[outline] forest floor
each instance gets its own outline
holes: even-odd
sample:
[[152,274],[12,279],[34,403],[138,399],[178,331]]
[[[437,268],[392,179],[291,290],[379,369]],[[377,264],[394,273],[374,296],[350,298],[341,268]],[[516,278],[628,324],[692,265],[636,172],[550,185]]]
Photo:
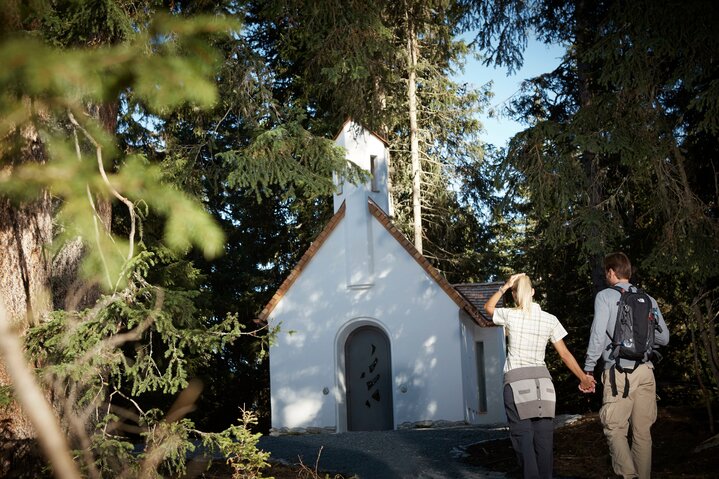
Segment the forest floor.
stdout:
[[[657,423],[652,427],[653,449],[653,465],[652,478],[657,479],[681,478],[692,479],[719,477],[719,449],[718,445],[695,452],[696,448],[711,437],[706,411],[683,408],[659,408]],[[566,478],[603,479],[613,476],[608,448],[597,413],[583,415],[578,421],[555,430],[554,439],[554,475]],[[506,472],[509,478],[519,477],[516,459],[509,439],[470,446],[468,461],[489,470]]]
[[[695,448],[711,437],[706,411],[683,408],[660,408],[657,421],[652,430],[653,442],[653,479],[683,478],[688,479],[719,478],[719,446],[695,452]],[[554,470],[557,477],[581,479],[601,479],[613,477],[608,449],[597,414],[592,413],[583,416],[575,422],[555,430],[555,455]],[[476,444],[468,447],[465,460],[481,469],[507,473],[508,478],[520,477],[515,458],[509,439],[503,439]],[[263,474],[279,479],[344,479],[338,475],[328,475],[321,471],[317,471],[310,465],[291,466],[275,464]],[[230,471],[222,464],[218,464],[203,476],[209,479],[231,479]]]

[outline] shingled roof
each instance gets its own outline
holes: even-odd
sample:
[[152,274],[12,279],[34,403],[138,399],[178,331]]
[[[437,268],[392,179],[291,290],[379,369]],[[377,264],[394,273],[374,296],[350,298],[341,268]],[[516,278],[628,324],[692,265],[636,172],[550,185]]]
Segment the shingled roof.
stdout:
[[[491,323],[491,317],[483,307],[486,302],[504,283],[502,282],[492,282],[490,283],[465,283],[452,285],[455,290],[456,290],[480,312],[485,320]],[[498,307],[502,307],[504,304],[502,296],[497,304]]]

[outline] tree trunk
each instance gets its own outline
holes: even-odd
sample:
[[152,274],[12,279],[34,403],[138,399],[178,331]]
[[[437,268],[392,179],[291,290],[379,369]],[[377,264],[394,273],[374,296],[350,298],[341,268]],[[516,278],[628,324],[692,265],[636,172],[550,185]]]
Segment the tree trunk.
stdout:
[[[592,108],[594,96],[591,84],[591,72],[588,64],[581,59],[581,55],[590,47],[593,39],[593,33],[591,17],[591,9],[594,3],[580,0],[576,2],[575,15],[575,44],[577,57],[577,72],[579,83],[579,90],[580,109]],[[586,176],[589,187],[589,209],[597,209],[604,198],[599,177],[599,165],[600,157],[594,152],[585,149],[581,155],[581,160]],[[606,286],[603,264],[603,251],[589,251],[589,258],[592,282],[595,295]],[[588,233],[588,237],[595,239],[600,238],[600,244],[605,245],[600,228],[595,224]]]
[[3,273],[0,279],[0,292],[12,325],[21,333],[29,326],[39,324],[43,316],[50,310],[49,265],[45,248],[51,241],[52,223],[50,195],[44,191],[41,198],[30,203],[12,204],[6,199],[0,200],[0,269]]
[[[13,203],[6,198],[0,198],[0,272],[0,298],[6,310],[11,327],[18,334],[22,336],[29,326],[39,324],[51,309],[50,272],[46,247],[52,240],[52,202],[48,192],[43,192],[38,199],[30,202]],[[33,436],[33,429],[18,408],[15,402],[0,412],[1,433],[4,439],[25,439]],[[23,161],[44,162],[44,152],[36,130],[30,126],[19,133],[23,146],[20,153]],[[3,363],[0,363],[0,387],[11,385]],[[7,170],[2,174],[10,174]]]
[[408,69],[408,97],[410,132],[410,145],[412,184],[412,195],[414,230],[414,244],[417,250],[422,254],[422,217],[421,194],[421,167],[419,155],[418,123],[417,116],[416,72],[419,48],[415,30],[412,22],[411,15],[408,7],[407,12],[407,32],[408,36],[407,45]]
[[[715,307],[716,303],[714,299],[716,290],[711,290],[703,294],[698,294],[691,303],[692,318],[687,318],[686,322],[691,335],[691,342],[693,353],[695,376],[701,389],[708,415],[710,431],[714,435],[714,418],[712,407],[714,400],[712,388],[706,386],[701,378],[705,372],[714,384],[719,384],[719,346],[717,342],[717,336],[715,322],[717,315]],[[705,364],[701,364],[703,357]],[[703,302],[705,309],[701,308]],[[703,347],[703,354],[700,352]]]

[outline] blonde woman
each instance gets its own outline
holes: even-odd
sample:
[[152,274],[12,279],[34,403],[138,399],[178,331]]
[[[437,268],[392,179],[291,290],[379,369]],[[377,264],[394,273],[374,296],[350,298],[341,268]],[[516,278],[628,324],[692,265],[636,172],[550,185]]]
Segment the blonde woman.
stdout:
[[[485,304],[485,309],[492,317],[493,322],[504,327],[509,342],[504,372],[504,405],[509,424],[510,438],[526,479],[532,478],[551,479],[553,467],[553,420],[555,409],[556,397],[550,374],[545,363],[546,343],[551,342],[564,363],[580,381],[579,389],[584,392],[594,392],[595,380],[584,372],[562,340],[568,333],[555,316],[541,310],[540,306],[532,300],[534,292],[530,278],[524,272],[513,275]],[[513,308],[494,308],[502,295],[510,288],[517,307]]]

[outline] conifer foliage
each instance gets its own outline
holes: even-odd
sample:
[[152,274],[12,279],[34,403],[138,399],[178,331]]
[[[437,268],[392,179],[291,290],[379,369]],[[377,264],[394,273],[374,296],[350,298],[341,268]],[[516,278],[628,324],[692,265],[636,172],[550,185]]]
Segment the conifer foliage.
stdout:
[[[365,181],[330,138],[348,117],[380,135],[389,143],[395,221],[409,237],[421,237],[423,252],[452,282],[490,280],[501,271],[526,271],[534,276],[544,307],[563,318],[577,352],[587,337],[593,292],[602,286],[601,256],[621,248],[639,265],[641,286],[659,300],[672,333],[671,365],[657,369],[660,383],[698,383],[711,415],[719,384],[719,359],[716,333],[719,303],[716,153],[719,149],[716,27],[719,15],[713,2],[501,0],[302,1],[9,0],[0,11],[0,309],[0,416],[6,456],[23,452],[30,438],[62,444],[45,450],[53,472],[68,477],[151,477],[184,473],[188,457],[216,451],[229,457],[236,477],[260,477],[269,457],[256,448],[258,433],[269,426],[267,347],[274,333],[253,321],[331,215],[332,175]],[[452,81],[468,53],[515,70],[531,33],[545,41],[565,44],[567,53],[558,69],[526,81],[505,112],[527,124],[505,149],[482,146],[477,112],[486,107],[489,92]],[[0,475],[22,462],[0,462]]]
[[[663,364],[657,368],[660,382],[686,387],[684,394],[705,400],[711,417],[719,385],[716,326],[719,235],[716,157],[717,39],[713,32],[719,20],[719,10],[714,3],[699,0],[686,2],[618,1],[594,2],[474,2],[486,21],[478,23],[481,45],[493,53],[491,59],[512,68],[522,63],[521,48],[532,28],[545,41],[560,42],[568,48],[561,64],[555,70],[525,81],[521,93],[508,104],[508,113],[528,126],[512,139],[506,154],[498,155],[496,175],[504,196],[501,220],[520,219],[514,246],[519,261],[515,267],[530,268],[546,285],[548,309],[565,317],[578,338],[587,337],[593,295],[605,286],[601,262],[603,255],[616,250],[625,250],[638,270],[633,280],[659,299],[673,336]],[[585,347],[579,339],[577,349]]]
[[[197,299],[206,279],[185,257],[190,252],[204,262],[220,256],[225,248],[225,233],[196,195],[204,191],[192,188],[195,178],[208,179],[213,170],[187,167],[197,156],[179,150],[167,120],[219,106],[217,75],[222,72],[223,46],[240,37],[240,23],[232,18],[234,2],[192,10],[189,5],[97,0],[80,2],[11,2],[4,12],[0,60],[12,67],[0,73],[1,203],[0,235],[12,254],[3,256],[2,299],[13,309],[0,308],[3,363],[1,374],[6,440],[1,475],[14,466],[30,476],[39,472],[12,454],[23,451],[14,441],[37,437],[55,474],[64,477],[149,477],[184,474],[188,457],[201,445],[206,463],[216,450],[232,460],[237,477],[259,477],[269,455],[256,450],[256,411],[233,410],[239,421],[216,433],[201,432],[187,415],[195,409],[203,385],[194,379],[200,366],[245,335],[259,336],[230,313],[209,319]],[[278,185],[290,199],[292,186],[300,185],[314,196],[330,192],[332,170],[351,176],[342,155],[328,139],[316,138],[294,123],[264,122],[248,114],[238,120],[250,120],[245,143],[216,161],[229,165],[223,183],[264,194]],[[78,242],[82,264],[66,285],[67,300],[53,313],[50,301],[55,262],[47,259],[71,242]],[[264,332],[255,354],[259,361],[269,336]],[[23,362],[22,348],[32,357],[32,364]],[[112,205],[113,214],[102,211],[104,204]],[[88,304],[88,290],[99,291]],[[201,138],[209,140],[213,131],[208,128]],[[173,176],[185,167],[181,182]],[[182,124],[193,129],[188,115]],[[33,363],[39,382],[32,381]],[[35,243],[20,242],[28,235]]]

